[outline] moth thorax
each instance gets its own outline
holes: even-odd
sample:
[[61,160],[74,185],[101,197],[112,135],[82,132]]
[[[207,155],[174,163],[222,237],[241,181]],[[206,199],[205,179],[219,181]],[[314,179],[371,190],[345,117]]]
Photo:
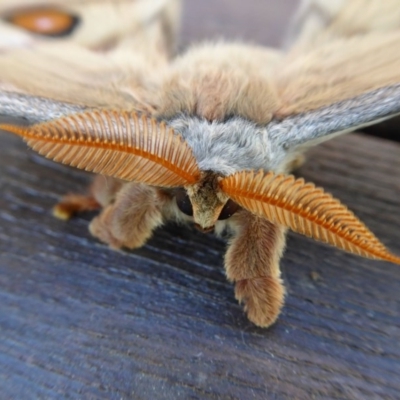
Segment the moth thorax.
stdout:
[[222,210],[229,199],[221,190],[219,184],[220,176],[211,171],[204,172],[201,180],[197,183],[186,188],[189,197],[192,204],[194,221],[202,230],[207,231],[212,230],[220,216]]

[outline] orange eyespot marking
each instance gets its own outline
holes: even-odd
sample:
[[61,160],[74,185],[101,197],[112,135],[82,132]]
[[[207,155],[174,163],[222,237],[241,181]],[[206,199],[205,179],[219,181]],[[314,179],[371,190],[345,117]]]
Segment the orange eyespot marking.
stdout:
[[33,9],[15,12],[15,13],[7,18],[7,21],[19,27],[34,33],[49,36],[65,36],[72,32],[78,22],[78,18],[64,11],[53,9],[41,8],[39,9]]

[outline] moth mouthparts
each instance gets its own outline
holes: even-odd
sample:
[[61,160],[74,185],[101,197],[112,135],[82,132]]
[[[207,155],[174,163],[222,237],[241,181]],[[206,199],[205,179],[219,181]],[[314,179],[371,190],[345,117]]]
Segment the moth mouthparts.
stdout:
[[200,231],[204,233],[212,233],[214,231],[215,227],[216,226],[207,227],[203,227],[200,225],[196,223],[194,224],[196,228]]

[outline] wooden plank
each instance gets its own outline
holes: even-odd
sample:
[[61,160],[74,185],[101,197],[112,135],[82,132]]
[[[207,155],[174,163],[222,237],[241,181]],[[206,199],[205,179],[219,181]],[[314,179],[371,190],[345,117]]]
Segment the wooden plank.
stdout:
[[[398,399],[400,391],[400,323],[399,266],[357,258],[291,233],[282,266],[288,293],[286,305],[277,324],[269,330],[258,329],[249,323],[234,298],[232,287],[225,279],[222,260],[225,246],[223,242],[194,230],[170,225],[157,231],[153,239],[143,248],[132,252],[115,252],[93,239],[86,230],[90,215],[80,216],[67,223],[52,219],[49,209],[67,191],[83,191],[90,178],[87,174],[49,162],[32,153],[18,138],[2,133],[0,139],[0,383],[3,399],[273,399]],[[400,145],[359,135],[349,135],[324,144],[309,153],[308,161],[298,174],[330,191],[355,211],[388,247],[399,254],[400,208]],[[265,2],[254,0],[246,2],[247,6],[258,19]],[[193,0],[188,3],[193,24],[202,24]],[[240,8],[235,1],[236,19],[241,20]],[[254,31],[261,32],[264,27],[258,23]]]
[[[354,257],[292,234],[282,264],[289,293],[280,321],[269,330],[256,329],[246,319],[234,298],[231,285],[225,281],[222,265],[224,242],[187,228],[168,226],[158,231],[148,245],[134,252],[116,252],[95,241],[87,232],[88,216],[80,216],[67,223],[53,219],[49,212],[56,199],[66,191],[83,191],[89,177],[82,173],[47,161],[27,150],[18,138],[2,133],[0,155],[0,376],[4,398],[96,398],[100,399],[159,398],[311,398],[397,398],[400,391],[400,302],[399,289],[400,269],[393,265]],[[310,152],[307,163],[298,174],[324,187],[348,204],[392,250],[399,253],[400,208],[399,201],[400,145],[356,135],[350,135],[325,144]]]

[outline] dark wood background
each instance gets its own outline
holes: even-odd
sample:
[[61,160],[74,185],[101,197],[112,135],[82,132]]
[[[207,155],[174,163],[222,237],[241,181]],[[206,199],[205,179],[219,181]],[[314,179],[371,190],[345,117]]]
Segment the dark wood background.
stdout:
[[[91,238],[86,229],[91,215],[80,216],[67,223],[53,219],[49,209],[65,191],[83,191],[90,178],[87,174],[49,162],[32,153],[18,138],[2,133],[0,141],[0,399],[361,399],[400,399],[400,266],[355,257],[290,233],[282,268],[288,291],[286,306],[277,324],[269,330],[258,329],[249,323],[234,298],[232,286],[225,280],[222,262],[225,244],[214,237],[171,225],[159,230],[147,246],[132,252],[117,252]],[[400,145],[353,133],[324,144],[309,153],[308,161],[298,174],[331,192],[354,210],[391,249],[399,255],[400,209]],[[277,44],[295,1],[235,0],[187,0],[183,30],[183,45],[194,39],[218,35],[243,38],[266,44]]]

